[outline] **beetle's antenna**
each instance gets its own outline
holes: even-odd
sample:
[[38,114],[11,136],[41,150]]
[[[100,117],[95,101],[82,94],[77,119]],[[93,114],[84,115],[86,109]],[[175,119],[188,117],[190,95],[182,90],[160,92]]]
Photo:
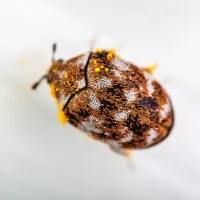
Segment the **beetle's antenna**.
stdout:
[[97,40],[97,36],[96,32],[95,32],[90,42],[90,51],[92,52],[94,48],[95,44]]
[[38,89],[37,88],[44,79],[47,79],[47,75],[43,75],[38,81],[33,84],[31,88],[34,90]]
[[93,51],[95,42],[95,38],[92,38],[91,42],[90,43],[90,51]]
[[118,50],[116,51],[121,51],[123,49],[124,45],[125,44],[120,43],[120,45],[119,43],[116,49]]
[[[47,76],[46,74],[42,76],[38,81],[33,84],[31,88],[34,90],[38,89],[37,88],[44,79],[48,79],[48,74]],[[55,43],[53,43],[52,48],[52,61],[54,64],[55,60],[55,55],[57,48],[57,44]]]
[[55,62],[55,55],[57,48],[57,44],[55,43],[53,43],[52,48],[52,62]]

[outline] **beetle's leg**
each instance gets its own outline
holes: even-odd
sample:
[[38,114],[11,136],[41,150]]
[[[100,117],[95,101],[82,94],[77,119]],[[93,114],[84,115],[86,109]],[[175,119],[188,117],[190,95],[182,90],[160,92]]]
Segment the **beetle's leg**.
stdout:
[[53,43],[52,48],[52,62],[55,62],[55,55],[57,48],[57,44],[55,43]]
[[158,64],[153,64],[155,65],[150,65],[142,69],[145,71],[151,74],[153,74],[153,73],[156,69],[158,66]]
[[47,75],[43,75],[39,80],[32,85],[32,89],[34,90],[38,89],[37,88],[44,79],[47,79]]
[[111,141],[107,144],[109,144],[110,149],[116,153],[120,154],[126,157],[131,157],[132,151],[133,150],[123,148],[121,145],[114,141]]
[[94,49],[95,44],[97,40],[96,33],[95,33],[90,42],[90,51],[92,52]]

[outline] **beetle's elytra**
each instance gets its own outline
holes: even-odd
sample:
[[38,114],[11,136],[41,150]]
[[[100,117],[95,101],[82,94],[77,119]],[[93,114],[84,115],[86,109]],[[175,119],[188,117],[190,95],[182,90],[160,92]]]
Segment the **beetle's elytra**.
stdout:
[[[75,57],[66,61],[52,59],[52,64],[47,74],[43,76],[40,80],[33,85],[34,90],[44,78],[46,79],[50,87],[52,96],[56,99],[59,111],[58,116],[63,124],[67,121],[74,126],[83,131],[90,136],[106,143],[116,152],[121,154],[126,155],[128,149],[140,149],[152,146],[160,142],[168,136],[172,128],[174,119],[172,105],[167,93],[151,74],[151,68],[142,69],[131,63],[122,59],[112,50],[101,50],[99,49],[94,52],[89,52]],[[53,45],[54,54],[57,46]]]

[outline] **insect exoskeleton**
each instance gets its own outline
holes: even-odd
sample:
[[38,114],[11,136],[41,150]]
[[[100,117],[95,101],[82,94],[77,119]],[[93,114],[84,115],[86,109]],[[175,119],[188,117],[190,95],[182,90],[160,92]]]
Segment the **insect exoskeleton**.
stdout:
[[91,137],[106,143],[116,152],[127,156],[127,150],[132,149],[140,149],[147,148],[163,141],[169,134],[173,126],[174,118],[172,105],[169,97],[165,90],[155,79],[152,72],[156,66],[152,66],[145,68],[140,68],[134,64],[121,58],[114,50],[104,50],[98,49],[95,51],[82,54],[66,61],[62,60],[56,60],[52,59],[52,64],[47,74],[42,77],[39,81],[34,84],[34,89],[38,86],[42,79],[46,79],[50,87],[51,94],[56,100],[59,112],[58,115],[62,124],[68,122]]

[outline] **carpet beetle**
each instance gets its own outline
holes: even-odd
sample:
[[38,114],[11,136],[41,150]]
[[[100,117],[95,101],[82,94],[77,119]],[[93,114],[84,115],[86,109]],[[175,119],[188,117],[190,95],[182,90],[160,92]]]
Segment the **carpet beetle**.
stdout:
[[139,68],[134,64],[119,57],[114,50],[103,50],[99,49],[82,54],[66,61],[62,60],[55,60],[54,57],[56,49],[56,43],[53,46],[53,54],[52,63],[48,73],[41,77],[31,88],[36,89],[42,80],[46,79],[51,91],[51,94],[56,100],[59,112],[57,113],[62,125],[68,122],[91,137],[108,144],[112,150],[123,155],[129,155],[131,149],[142,149],[150,147],[164,140],[169,134],[173,126],[174,118],[172,105],[169,96],[163,88],[155,79],[152,74],[155,66],[144,68]]

